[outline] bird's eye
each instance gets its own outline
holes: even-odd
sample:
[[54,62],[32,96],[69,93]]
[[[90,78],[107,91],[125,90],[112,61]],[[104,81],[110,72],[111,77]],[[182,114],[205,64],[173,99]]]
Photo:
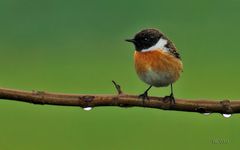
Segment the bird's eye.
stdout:
[[150,40],[148,38],[144,38],[145,42],[146,41]]

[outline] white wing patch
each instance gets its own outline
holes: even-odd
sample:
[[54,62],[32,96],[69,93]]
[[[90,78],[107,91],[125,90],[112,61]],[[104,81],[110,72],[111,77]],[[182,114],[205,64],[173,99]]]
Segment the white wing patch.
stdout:
[[153,46],[149,48],[141,50],[141,52],[145,52],[152,51],[159,49],[161,49],[165,51],[169,51],[169,47],[168,49],[166,46],[168,42],[166,39],[160,38],[158,42]]

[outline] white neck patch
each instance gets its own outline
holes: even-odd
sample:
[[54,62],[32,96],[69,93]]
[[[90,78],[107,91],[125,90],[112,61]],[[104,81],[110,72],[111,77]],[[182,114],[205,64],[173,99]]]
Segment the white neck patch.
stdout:
[[146,49],[142,49],[141,52],[145,52],[152,51],[159,49],[161,49],[165,51],[169,51],[169,48],[165,47],[168,42],[166,39],[160,38],[158,42],[153,46],[151,47]]

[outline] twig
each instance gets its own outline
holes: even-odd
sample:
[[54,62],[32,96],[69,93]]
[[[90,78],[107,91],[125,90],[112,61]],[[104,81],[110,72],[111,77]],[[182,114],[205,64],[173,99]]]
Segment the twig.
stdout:
[[121,86],[117,84],[113,79],[112,81],[119,95],[123,94],[122,89],[121,91]]
[[137,95],[133,95],[123,94],[123,93],[120,87],[117,83],[113,81],[114,84],[118,92],[118,95],[110,95],[80,94],[69,94],[51,93],[40,91],[31,91],[33,92],[27,91],[16,90],[10,89],[0,88],[0,99],[5,100],[9,100],[25,102],[36,104],[44,104],[53,105],[70,106],[89,107],[106,106],[110,106],[131,107],[136,106],[141,107],[156,108],[166,110],[184,111],[189,112],[212,113],[218,113],[227,114],[240,113],[240,101],[234,101],[224,100],[220,101],[210,100],[206,100],[202,99],[198,100],[176,99],[176,103],[172,104],[161,97],[151,97],[143,103],[141,99],[139,99]]

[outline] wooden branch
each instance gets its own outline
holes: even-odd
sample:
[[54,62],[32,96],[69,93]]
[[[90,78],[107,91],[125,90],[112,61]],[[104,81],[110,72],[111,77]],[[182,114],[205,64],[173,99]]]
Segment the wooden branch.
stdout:
[[227,114],[240,113],[240,101],[236,101],[224,100],[221,101],[209,100],[200,99],[202,100],[196,100],[176,99],[176,103],[171,103],[165,99],[161,97],[150,97],[150,99],[143,102],[137,95],[131,95],[123,93],[120,87],[117,83],[113,81],[118,93],[117,95],[110,95],[80,94],[69,94],[51,93],[40,91],[31,91],[33,92],[1,88],[0,89],[0,99],[5,100],[11,100],[31,103],[36,104],[60,105],[63,106],[78,106],[83,108],[87,107],[108,106],[132,107],[135,106],[149,108],[156,108],[166,110],[184,111],[188,112],[211,113],[216,113]]

